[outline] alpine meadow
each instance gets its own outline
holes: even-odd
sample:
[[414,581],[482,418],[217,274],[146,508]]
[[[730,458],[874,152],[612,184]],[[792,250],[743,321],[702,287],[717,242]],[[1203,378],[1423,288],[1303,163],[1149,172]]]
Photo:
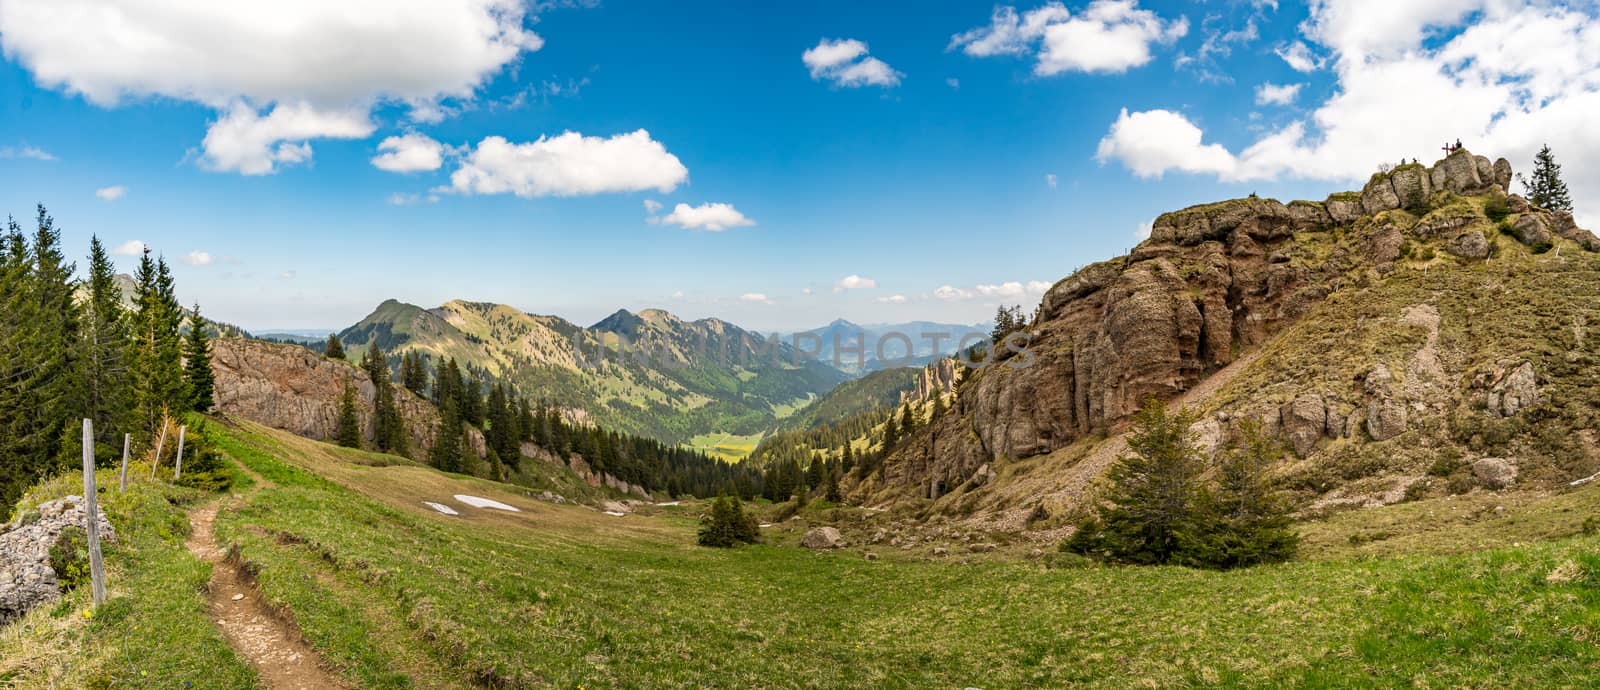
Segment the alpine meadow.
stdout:
[[1600,7],[1573,0],[1320,0],[775,3],[482,0],[326,0],[321,2],[0,0],[0,376],[0,688],[352,689],[357,688],[1577,688],[1600,686],[1600,235]]

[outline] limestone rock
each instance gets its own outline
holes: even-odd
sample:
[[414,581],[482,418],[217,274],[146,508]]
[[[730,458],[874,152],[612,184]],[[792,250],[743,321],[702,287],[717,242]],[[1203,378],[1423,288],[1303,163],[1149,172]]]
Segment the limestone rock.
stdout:
[[1556,235],[1574,242],[1587,250],[1600,252],[1600,238],[1590,231],[1577,226],[1571,212],[1559,211],[1550,214],[1549,226]]
[[1399,208],[1411,208],[1424,205],[1432,191],[1432,187],[1428,171],[1422,166],[1417,164],[1401,165],[1389,174],[1389,180]]
[[825,526],[810,530],[803,536],[801,543],[805,548],[814,549],[832,549],[843,548],[846,544],[839,530],[830,526]]
[[1494,182],[1503,192],[1509,192],[1513,174],[1512,167],[1509,161],[1504,158],[1499,158],[1492,165]]
[[1486,259],[1489,254],[1489,244],[1487,239],[1481,231],[1466,231],[1452,239],[1445,247],[1447,252],[1458,257],[1477,260]]
[[1281,407],[1280,412],[1282,434],[1297,457],[1304,458],[1309,456],[1324,433],[1327,421],[1327,407],[1321,395],[1307,393],[1299,396]]
[[1394,187],[1389,176],[1381,174],[1373,177],[1363,189],[1361,193],[1361,205],[1364,213],[1368,215],[1375,215],[1384,211],[1401,208],[1402,202]]
[[[49,565],[49,551],[63,529],[69,526],[87,527],[86,506],[80,496],[68,496],[40,504],[33,511],[37,518],[29,516],[0,534],[0,624],[8,623],[22,616],[35,607],[58,597],[58,575]],[[115,543],[118,537],[103,510],[98,516],[99,533],[103,544]]]
[[1543,243],[1552,242],[1553,236],[1543,215],[1539,213],[1520,214],[1512,225],[1513,234],[1520,243],[1530,246]]
[[1538,404],[1539,396],[1535,370],[1530,362],[1522,362],[1494,384],[1487,396],[1487,409],[1490,414],[1500,417],[1512,417],[1527,408]]
[[1318,202],[1298,200],[1290,202],[1287,207],[1295,231],[1310,231],[1323,230],[1334,224],[1334,219],[1324,204]]
[[1514,482],[1518,473],[1516,465],[1512,462],[1503,458],[1484,458],[1474,462],[1472,466],[1473,474],[1480,484],[1488,488],[1497,490],[1506,488]]
[[1206,241],[1227,239],[1237,231],[1259,240],[1285,237],[1291,232],[1295,217],[1282,203],[1271,199],[1248,198],[1203,205],[1161,215],[1154,221],[1149,242],[1157,244],[1174,244],[1180,246],[1193,246]]
[[1395,383],[1392,373],[1384,364],[1378,364],[1366,375],[1365,388],[1368,397],[1366,423],[1367,432],[1373,440],[1380,441],[1395,437],[1404,432],[1407,427],[1407,408],[1395,389]]
[[[347,362],[331,360],[304,347],[233,338],[212,340],[212,366],[216,379],[215,397],[218,411],[254,422],[318,440],[330,440],[335,436],[340,402],[345,380],[349,379],[357,390],[364,437],[371,442],[375,433],[375,405],[377,390],[364,370]],[[432,446],[439,415],[433,405],[400,386],[393,386],[394,397],[408,432],[408,455],[421,460]],[[479,458],[488,452],[482,434],[475,429],[468,431],[470,444]]]
[[1360,218],[1364,212],[1359,194],[1353,194],[1346,192],[1329,196],[1323,205],[1333,222],[1342,225],[1352,223]]

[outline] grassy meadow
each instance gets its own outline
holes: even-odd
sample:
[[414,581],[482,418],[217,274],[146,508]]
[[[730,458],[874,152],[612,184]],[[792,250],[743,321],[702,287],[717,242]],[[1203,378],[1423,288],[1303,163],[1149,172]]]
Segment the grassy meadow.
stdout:
[[[1325,687],[1577,687],[1600,675],[1600,538],[1578,537],[1454,555],[1379,555],[1342,550],[1348,535],[1382,528],[1369,518],[1347,526],[1332,520],[1307,526],[1310,560],[1222,574],[1176,568],[1047,568],[1036,561],[996,554],[929,560],[890,549],[867,561],[860,548],[821,553],[771,544],[719,551],[693,546],[695,504],[618,517],[528,499],[521,490],[299,438],[246,423],[231,427],[213,424],[219,445],[252,474],[216,520],[219,539],[235,545],[268,600],[284,609],[329,666],[356,687],[754,688]],[[175,687],[248,687],[253,680],[207,622],[198,590],[208,571],[182,549],[183,514],[200,498],[185,490],[143,482],[107,507],[132,541],[110,550],[113,602],[92,619],[82,618],[85,592],[73,592],[54,610],[39,610],[0,637],[0,687],[77,687],[68,680],[151,673],[114,687]],[[458,518],[433,513],[421,501],[449,502],[459,492],[520,506],[520,514],[459,507]],[[1532,505],[1552,515],[1593,510],[1600,493],[1586,489]],[[88,649],[88,659],[42,652],[14,664],[11,656],[46,649]],[[1341,515],[1383,516],[1382,509]]]

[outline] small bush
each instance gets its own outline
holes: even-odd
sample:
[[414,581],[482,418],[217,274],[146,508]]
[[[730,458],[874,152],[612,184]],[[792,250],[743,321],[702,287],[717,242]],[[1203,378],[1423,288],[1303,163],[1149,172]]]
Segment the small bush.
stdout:
[[1428,475],[1436,477],[1449,477],[1464,465],[1464,461],[1459,451],[1452,447],[1443,449],[1427,471]]
[[[1057,552],[1046,554],[1042,560],[1047,569],[1060,570],[1092,568],[1097,564],[1095,560],[1083,555],[1064,550],[1058,550]],[[1066,542],[1062,542],[1062,548],[1066,548]]]
[[88,581],[90,576],[87,535],[83,528],[75,526],[67,526],[59,533],[49,552],[49,564],[56,574],[60,587],[64,590],[70,590]]
[[1533,254],[1541,254],[1546,253],[1553,249],[1553,243],[1546,241],[1544,242],[1539,242],[1532,245],[1531,250]]
[[1485,204],[1484,209],[1485,214],[1492,222],[1499,223],[1512,213],[1508,202],[1508,198],[1498,194],[1491,196]]
[[1600,519],[1594,516],[1590,516],[1585,518],[1582,524],[1581,529],[1582,534],[1586,536],[1593,536],[1600,532]]

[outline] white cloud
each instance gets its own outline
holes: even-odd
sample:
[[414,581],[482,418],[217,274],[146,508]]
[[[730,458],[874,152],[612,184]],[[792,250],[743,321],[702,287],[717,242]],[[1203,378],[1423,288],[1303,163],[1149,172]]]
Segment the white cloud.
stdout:
[[1289,66],[1298,72],[1307,73],[1321,69],[1323,61],[1315,56],[1305,43],[1297,41],[1289,44],[1280,46],[1274,52]]
[[950,88],[955,89],[960,89],[960,83],[959,79],[951,77],[953,78],[948,78],[944,81]]
[[198,251],[193,251],[181,258],[184,263],[191,266],[205,266],[210,265],[214,262],[213,258],[208,252]]
[[961,288],[949,285],[942,286],[934,291],[934,298],[945,301],[958,301],[975,299],[1016,300],[1041,296],[1051,287],[1051,282],[1032,280],[1027,282],[1011,281],[995,284],[980,284],[970,288]]
[[294,280],[297,276],[297,271],[290,270],[279,273],[278,278],[285,281]]
[[855,39],[822,39],[817,46],[803,51],[802,60],[808,69],[813,80],[829,80],[837,86],[850,88],[868,86],[892,87],[898,85],[904,75],[877,58],[868,55],[869,50],[866,43]]
[[42,149],[34,146],[27,145],[23,145],[19,147],[0,147],[0,159],[10,159],[21,158],[38,160],[43,161],[56,161],[57,157]]
[[1236,163],[1233,157],[1222,145],[1202,144],[1202,131],[1181,114],[1164,110],[1130,113],[1124,108],[1110,131],[1099,143],[1096,158],[1102,162],[1117,159],[1138,176],[1159,178],[1166,171],[1175,169],[1186,172],[1205,172],[1221,174],[1231,171]]
[[673,211],[664,217],[651,219],[652,223],[661,223],[675,225],[688,229],[697,229],[718,232],[735,227],[754,226],[756,223],[727,203],[706,203],[692,207],[682,202],[674,207]]
[[512,193],[523,197],[568,196],[651,190],[668,193],[687,180],[688,170],[663,145],[653,140],[645,129],[606,138],[587,136],[570,131],[554,137],[542,137],[534,142],[517,144],[498,136],[487,137],[466,155],[459,168],[451,174],[451,185],[441,190],[466,194]]
[[[1359,183],[1382,163],[1413,157],[1428,160],[1438,157],[1440,144],[1460,138],[1473,152],[1493,157],[1504,156],[1524,171],[1541,144],[1549,143],[1562,161],[1600,160],[1600,128],[1593,126],[1593,114],[1600,110],[1600,19],[1594,13],[1553,5],[1505,2],[1372,3],[1361,0],[1324,0],[1314,5],[1306,35],[1327,49],[1338,81],[1333,94],[1303,119],[1290,121],[1234,154],[1215,144],[1203,144],[1200,130],[1181,116],[1163,110],[1121,116],[1102,144],[1102,160],[1116,158],[1141,176],[1157,176],[1168,170],[1214,174],[1227,181],[1293,177]],[[1564,170],[1582,223],[1600,223],[1600,167],[1570,165]],[[1145,116],[1163,123],[1167,138],[1160,146],[1142,148],[1118,132]]]
[[437,141],[423,134],[413,132],[400,136],[390,136],[378,144],[378,150],[383,153],[371,159],[372,165],[383,170],[403,173],[438,170],[443,164],[444,146]]
[[810,287],[806,287],[801,290],[802,294],[806,295],[810,295],[814,294],[814,289]]
[[876,301],[880,303],[897,304],[903,304],[908,302],[909,300],[905,295],[895,294],[896,295],[885,296],[876,298]]
[[303,163],[311,159],[312,150],[308,140],[314,138],[358,139],[368,137],[375,129],[364,108],[341,111],[322,111],[306,102],[276,105],[263,117],[254,107],[238,102],[231,106],[222,117],[212,123],[202,143],[201,164],[211,170],[237,172],[247,175],[262,175],[276,172],[279,166]]
[[661,203],[653,199],[644,199],[643,204],[645,210],[648,215],[655,215],[664,207]]
[[836,281],[833,288],[834,293],[838,293],[853,289],[870,289],[878,287],[875,279],[852,274]]
[[686,293],[681,290],[673,292],[670,296],[670,298],[676,300],[681,300],[686,297]]
[[129,240],[111,250],[111,254],[127,256],[137,256],[142,255],[148,245],[139,240]]
[[1304,84],[1299,83],[1279,85],[1268,82],[1260,84],[1255,91],[1255,100],[1258,105],[1288,105],[1293,103]]
[[426,195],[396,192],[389,195],[386,200],[390,205],[399,206],[407,206],[422,203],[427,203],[431,204],[439,201],[439,195],[432,193]]
[[119,184],[98,189],[94,192],[96,197],[104,201],[115,201],[122,198],[126,195],[127,189]]
[[740,295],[739,300],[743,302],[765,304],[773,304],[766,294],[752,292]]
[[1138,9],[1137,0],[1096,0],[1077,14],[1070,13],[1060,2],[1053,2],[1019,15],[1014,7],[1001,6],[994,8],[990,24],[953,36],[947,49],[960,49],[969,56],[1021,55],[1036,51],[1035,75],[1049,76],[1066,72],[1119,73],[1146,64],[1152,59],[1151,44],[1172,44],[1188,32],[1188,21],[1183,16],[1168,22],[1149,10]]
[[1141,242],[1145,241],[1151,236],[1153,229],[1153,225],[1154,219],[1140,224],[1135,231],[1135,237],[1136,241]]
[[310,139],[364,137],[370,134],[369,113],[377,103],[404,103],[421,120],[437,116],[445,99],[472,100],[478,88],[525,52],[540,49],[543,40],[526,26],[531,20],[524,0],[341,0],[285,0],[270,3],[180,2],[173,0],[8,0],[0,5],[0,35],[5,36],[5,54],[32,74],[36,84],[81,96],[98,106],[113,107],[135,99],[166,98],[203,104],[220,114],[205,139],[201,162],[211,169],[261,174],[310,159]]
[[1058,185],[1058,178],[1056,174],[1051,173],[1045,175],[1045,181],[1049,189],[1056,189]]

